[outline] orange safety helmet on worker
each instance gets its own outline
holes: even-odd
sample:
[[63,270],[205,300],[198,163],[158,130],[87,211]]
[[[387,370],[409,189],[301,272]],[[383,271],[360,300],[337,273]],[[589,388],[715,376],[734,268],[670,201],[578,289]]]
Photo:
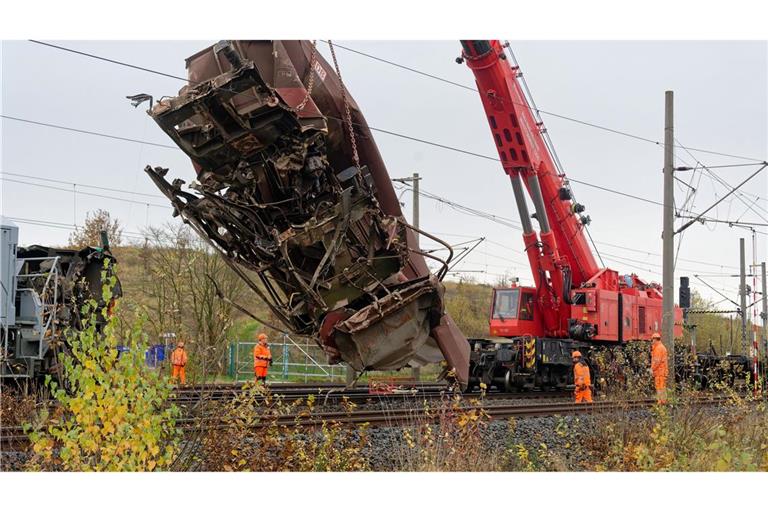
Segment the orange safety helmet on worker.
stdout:
[[179,340],[176,347],[171,354],[172,372],[172,380],[179,379],[181,384],[184,385],[186,381],[185,374],[185,368],[188,359],[186,351],[184,347],[185,344],[183,340]]
[[576,403],[580,403],[584,402],[588,403],[592,403],[591,379],[589,367],[582,361],[582,356],[581,352],[577,350],[572,353],[574,376],[574,383],[575,387],[574,394]]
[[254,363],[254,374],[257,381],[260,380],[266,384],[267,370],[268,366],[272,364],[272,359],[271,352],[267,344],[267,335],[261,332],[258,336],[258,342],[254,347],[253,351]]
[[669,368],[668,367],[668,351],[661,341],[661,336],[657,331],[652,335],[651,358],[651,370],[653,375],[655,388],[657,395],[657,402],[661,404],[666,403],[667,395],[666,391]]

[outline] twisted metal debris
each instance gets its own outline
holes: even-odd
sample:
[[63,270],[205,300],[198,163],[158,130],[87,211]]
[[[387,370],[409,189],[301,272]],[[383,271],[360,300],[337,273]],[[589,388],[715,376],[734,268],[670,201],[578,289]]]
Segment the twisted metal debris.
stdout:
[[[187,59],[189,82],[176,97],[159,100],[149,114],[192,160],[197,175],[187,188],[183,180],[166,181],[167,169],[147,167],[146,172],[172,203],[178,214],[212,245],[264,301],[278,320],[294,333],[315,337],[333,363],[344,360],[357,370],[388,370],[446,360],[460,382],[466,383],[469,345],[444,309],[442,280],[450,257],[433,276],[423,257],[437,258],[418,249],[413,227],[406,223],[387,172],[363,115],[332,69],[308,41],[224,41]],[[430,239],[446,245],[431,235],[418,231]]]

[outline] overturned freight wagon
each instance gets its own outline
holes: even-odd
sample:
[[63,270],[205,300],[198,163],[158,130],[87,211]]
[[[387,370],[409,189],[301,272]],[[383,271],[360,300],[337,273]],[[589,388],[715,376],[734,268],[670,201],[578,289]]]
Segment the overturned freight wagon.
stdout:
[[[112,304],[103,297],[104,276],[115,277],[116,281],[111,290],[113,300],[122,296],[121,285],[114,272],[116,262],[105,235],[101,247],[85,247],[81,249],[64,249],[33,245],[25,247],[18,247],[19,229],[14,223],[0,218],[0,379],[38,378],[49,374],[60,378],[60,365],[57,355],[70,350],[70,336],[84,327],[83,307],[93,299],[100,309]],[[95,327],[100,329],[106,320],[97,310]]]
[[306,41],[223,41],[187,59],[189,84],[175,97],[162,99],[150,109],[150,115],[192,160],[197,178],[188,185],[181,179],[166,181],[167,169],[147,167],[147,173],[175,207],[174,215],[179,215],[214,247],[292,332],[316,338],[332,363],[343,360],[357,370],[389,370],[446,360],[462,384],[467,380],[469,344],[445,311],[441,281],[448,267],[445,261],[434,276],[426,265],[425,256],[435,258],[419,249],[413,227],[406,223],[384,163],[359,108],[334,72],[312,44]]

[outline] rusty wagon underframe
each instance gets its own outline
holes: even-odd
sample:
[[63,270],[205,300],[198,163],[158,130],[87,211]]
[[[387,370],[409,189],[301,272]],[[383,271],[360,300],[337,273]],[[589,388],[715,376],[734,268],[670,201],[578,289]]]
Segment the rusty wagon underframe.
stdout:
[[176,97],[161,99],[149,114],[192,160],[197,178],[188,185],[181,179],[166,181],[167,168],[147,166],[147,174],[174,205],[174,212],[206,239],[269,307],[274,317],[294,333],[315,337],[332,362],[345,361],[357,370],[389,370],[446,360],[460,382],[466,382],[469,345],[444,309],[442,280],[449,257],[433,275],[423,259],[436,257],[419,250],[413,228],[405,221],[385,167],[361,112],[329,65],[308,41],[224,41],[187,59],[190,83]]

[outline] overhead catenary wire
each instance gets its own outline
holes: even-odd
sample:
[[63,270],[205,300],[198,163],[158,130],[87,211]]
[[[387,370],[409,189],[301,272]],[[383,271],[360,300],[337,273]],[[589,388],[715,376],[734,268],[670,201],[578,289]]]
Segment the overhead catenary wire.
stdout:
[[[28,123],[78,133],[135,143],[161,147],[170,149],[181,150],[176,146],[165,145],[137,139],[81,129],[17,117],[0,114],[2,118],[20,122]],[[368,124],[368,129],[436,147],[500,163],[498,158],[426,140],[378,128],[372,127]],[[576,183],[644,202],[661,206],[660,202],[606,187],[569,177],[566,180]],[[337,118],[332,116],[328,116],[329,118],[339,122],[343,122],[342,118]],[[356,126],[363,126],[358,123],[352,123]]]
[[[71,230],[79,228],[84,226],[77,224],[73,224],[61,223],[53,221],[7,216],[6,218],[14,222],[31,225],[49,227],[57,229],[64,229]],[[144,234],[131,231],[121,230],[121,236],[131,239],[145,241],[148,237]]]
[[5,171],[0,171],[0,174],[17,177],[21,177],[26,178],[53,183],[72,185],[99,190],[110,191],[159,199],[165,199],[165,197],[157,194],[153,194],[131,191],[123,189],[113,188],[80,183],[72,182],[45,177],[36,176],[27,174],[16,173]]
[[690,220],[685,224],[676,230],[675,234],[679,233],[683,231],[697,220],[701,218],[708,212],[715,207],[730,195],[736,192],[738,188],[746,183],[752,179],[764,169],[768,166],[768,163],[766,163],[744,180],[736,187],[731,189],[726,195],[716,201],[714,204],[707,208],[702,212],[698,214],[695,218]]
[[[437,196],[426,191],[421,191],[421,195],[448,205],[471,215],[483,217],[506,226],[518,229],[522,229],[509,218],[480,211]],[[52,179],[17,173],[11,173],[3,171],[2,174],[25,177],[62,184],[79,186],[124,193],[129,194],[140,194],[126,190],[108,187],[101,187],[80,183]],[[51,189],[79,194],[118,200],[138,204],[166,208],[171,208],[164,205],[157,205],[140,201],[136,201],[99,194],[91,194],[83,191],[64,189],[57,187],[43,186]],[[44,185],[27,182],[20,180],[5,179],[3,180],[35,186],[42,186]],[[141,194],[152,197],[162,197],[149,194]],[[517,261],[514,263],[525,265],[521,262]],[[488,254],[492,257],[497,256]]]
[[0,177],[1,181],[27,185],[42,188],[60,191],[79,195],[83,195],[131,203],[172,210],[173,206],[156,204],[144,201],[140,201],[118,197],[81,191],[75,188],[71,189],[67,189],[59,187],[9,178],[4,177]]
[[[663,147],[665,143],[650,138],[641,136],[595,123],[584,121],[571,116],[567,116],[546,110],[538,108],[534,106],[513,102],[514,104],[531,110],[535,112],[547,115],[583,125],[591,127]],[[428,73],[381,58],[374,55],[334,43],[334,45],[345,50],[415,73],[428,78],[434,79],[447,84],[459,87],[463,89],[478,93],[478,89],[432,74]],[[766,159],[748,157],[709,150],[689,147],[688,149],[699,152],[758,162],[764,161]]]
[[[702,223],[721,223],[729,225],[729,227],[740,227],[761,226],[766,224],[747,222],[741,220],[747,211],[751,211],[763,220],[767,220],[752,208],[753,205],[768,213],[768,211],[757,205],[757,200],[766,200],[755,194],[748,194],[756,199],[751,203],[747,203],[743,197],[746,193],[733,187],[715,174],[710,167],[705,165],[686,149],[687,154],[696,161],[696,167],[692,169],[699,168],[706,171],[707,176],[711,181],[716,200],[718,197],[714,183],[718,182],[729,191],[727,195],[713,205],[715,206],[722,200],[732,193],[738,199],[743,203],[747,205],[747,209],[739,217],[736,221],[719,219],[708,217],[703,214],[695,216],[686,216],[677,211],[676,216],[680,218],[690,219]],[[756,172],[760,172],[767,164],[764,162],[757,164],[743,164],[739,166],[753,165],[761,165],[761,169]],[[750,227],[755,233],[768,236],[768,233],[756,230]],[[678,156],[677,158],[685,163],[690,169],[690,164]],[[699,184],[703,174],[703,170],[700,175]],[[731,204],[733,199],[727,202]],[[681,239],[685,232],[682,232]],[[680,144],[679,140],[675,140]]]
[[[426,191],[421,187],[419,192],[421,196],[455,207],[459,211],[476,217],[483,218],[504,226],[513,228],[517,230],[521,230],[520,226],[512,223],[511,219],[473,208],[460,204],[448,199]],[[598,241],[595,242],[601,245],[605,245],[649,255],[660,257],[660,254],[638,249],[634,249],[624,246]],[[684,258],[679,260],[721,268],[737,268],[723,265]],[[524,252],[518,249],[515,249],[486,238],[487,243],[497,245],[507,249]],[[403,184],[399,188],[407,188],[411,185]],[[623,258],[629,261],[639,262],[630,258]],[[693,271],[694,270],[681,268],[681,270]]]
[[[420,195],[440,202],[465,213],[487,219],[505,226],[520,230],[521,228],[510,218],[493,214],[462,205],[453,201],[441,197],[421,189]],[[70,190],[17,180],[3,178],[4,181],[9,181],[82,195],[86,195],[150,206],[171,209],[169,206],[149,203],[142,201],[137,201],[100,194],[94,194],[74,189]],[[32,178],[64,184],[69,184],[84,187],[89,187],[108,190],[130,194],[134,192],[113,188],[92,186],[85,184],[45,178],[32,177]],[[604,242],[598,243],[608,245],[624,249],[633,250],[624,246],[618,246],[614,244],[608,244]],[[721,267],[723,266],[710,263],[693,260],[692,262]],[[11,173],[3,172],[3,174],[10,174],[22,176],[32,176],[15,173]],[[646,251],[636,250],[635,251],[647,254],[653,254]],[[639,262],[638,260],[633,260],[629,258],[622,258],[628,261]],[[499,245],[497,242],[489,241],[489,243],[493,243]],[[515,263],[522,264],[520,261]]]
[[[128,63],[114,59],[110,59],[102,56],[36,40],[30,40],[30,42],[110,63],[182,81],[187,83],[196,84],[187,78],[174,75],[149,68]],[[636,135],[623,131],[577,119],[570,116],[566,116],[542,109],[536,108],[535,112],[544,114],[581,124],[657,145],[663,147],[664,143],[649,138]],[[714,154],[734,158],[760,162],[766,160],[697,148],[687,147],[692,151]],[[449,80],[405,66],[396,65],[411,72],[416,72],[423,76],[440,80],[441,82],[459,86],[466,89],[467,87]],[[357,51],[355,52],[374,59],[372,55]],[[389,64],[395,64],[382,58],[375,59]],[[349,47],[339,45],[334,43],[338,47],[350,51]],[[533,109],[533,107],[524,104],[520,104],[523,108]],[[476,88],[468,88],[476,92]]]
[[[57,48],[62,50],[69,51],[115,64],[123,65],[144,71],[150,72],[176,79],[189,81],[183,78],[142,67],[129,64],[105,58],[95,55],[77,51],[55,45],[51,45],[47,43],[37,42],[38,43]],[[403,135],[398,133],[369,127],[369,128],[391,134],[397,136],[405,137],[415,141],[434,145],[448,149],[457,150],[471,155],[489,160],[499,161],[493,157],[463,150],[445,145],[434,143],[425,140]],[[131,142],[146,143],[172,149],[179,149],[173,146],[163,145],[144,141],[140,141],[133,139],[113,136],[110,138],[115,138],[121,140],[127,140]],[[614,193],[619,192],[607,188],[579,181],[580,180],[570,179],[571,181],[589,186],[594,186],[603,190]],[[92,134],[90,135],[108,136],[108,135],[80,130],[72,130]],[[730,155],[723,153],[711,152],[714,153],[737,158],[748,158],[735,155]],[[657,202],[651,201],[644,198],[634,197],[630,195],[627,196],[657,204]],[[550,112],[539,110],[540,112],[551,115],[557,115]],[[696,148],[687,148],[696,151],[707,151]],[[651,139],[646,139],[658,145],[658,141],[654,141]],[[56,128],[62,128],[62,127],[48,124]],[[598,127],[602,129],[606,129],[606,127]],[[751,160],[759,161],[757,158]],[[625,135],[633,136],[630,133]],[[574,121],[581,122],[579,119]],[[623,196],[628,194],[621,193]]]
[[[42,44],[50,47],[111,63],[184,81],[190,83],[188,79],[151,69],[103,57],[97,55],[39,41],[31,41],[38,44]],[[497,158],[443,144],[437,143],[391,131],[368,126],[369,129],[419,142],[489,160],[500,161]],[[663,146],[661,142],[600,126],[556,114],[535,108],[536,114],[541,113],[552,115],[593,126],[654,143]],[[660,205],[660,203],[612,189],[571,178],[571,181],[622,195],[654,204]],[[757,162],[762,161],[758,159],[700,149],[686,146],[685,151],[697,151],[750,160]],[[520,105],[530,109],[534,108],[528,105]],[[343,123],[342,119],[333,118]],[[425,76],[430,74],[421,73]],[[172,146],[165,147],[174,148]],[[134,140],[130,141],[139,142]]]
[[141,144],[180,151],[179,146],[174,146],[126,137],[87,130],[50,123],[32,120],[8,115],[4,114],[0,114],[0,118],[20,122],[47,127],[83,134],[101,137],[111,139]]
[[[675,138],[676,143],[697,163],[694,170],[699,167],[706,171],[711,179],[717,181],[727,189],[732,190],[733,188],[730,184],[716,174],[711,169],[724,167],[722,166],[712,167],[704,164],[694,155],[689,151],[687,147],[680,143],[679,139]],[[736,192],[736,196],[749,195],[761,201],[768,201],[767,199],[756,194],[752,194],[742,190]],[[761,165],[765,165],[767,162],[758,162],[751,164],[732,165],[729,167]],[[747,204],[748,209],[752,211],[763,219],[761,215],[754,211],[751,205]],[[760,206],[756,204],[755,205],[766,213],[768,213],[768,211]],[[678,156],[681,161],[685,161],[683,159]],[[686,165],[690,167],[690,163]]]

